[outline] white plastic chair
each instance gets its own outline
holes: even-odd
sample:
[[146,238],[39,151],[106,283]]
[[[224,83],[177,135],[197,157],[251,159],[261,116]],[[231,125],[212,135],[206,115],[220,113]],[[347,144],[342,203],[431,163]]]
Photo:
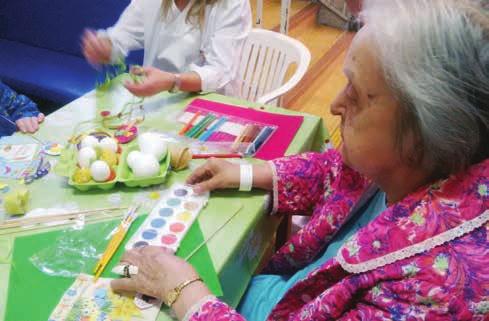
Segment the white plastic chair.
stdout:
[[[240,91],[240,98],[264,104],[268,104],[277,105],[279,98],[293,88],[302,78],[306,72],[311,59],[311,55],[308,49],[300,42],[288,36],[272,31],[261,29],[252,29],[245,43],[242,54],[239,72],[242,81]],[[287,82],[283,83],[289,66],[295,63],[297,65],[295,72]]]

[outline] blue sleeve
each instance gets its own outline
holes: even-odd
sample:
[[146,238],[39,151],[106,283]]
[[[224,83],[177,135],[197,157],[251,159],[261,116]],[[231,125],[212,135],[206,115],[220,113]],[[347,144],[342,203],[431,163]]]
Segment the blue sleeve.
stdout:
[[9,118],[14,122],[21,118],[28,117],[34,117],[38,115],[39,111],[36,104],[27,97],[23,95],[18,94],[6,85],[0,82],[0,114]]

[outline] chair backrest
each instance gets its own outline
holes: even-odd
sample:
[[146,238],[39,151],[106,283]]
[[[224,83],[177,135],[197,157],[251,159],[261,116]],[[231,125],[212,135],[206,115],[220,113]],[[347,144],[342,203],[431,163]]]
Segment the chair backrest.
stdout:
[[[273,104],[277,105],[278,98],[293,88],[302,78],[306,72],[310,62],[311,56],[309,50],[300,42],[288,36],[272,31],[261,29],[252,29],[244,46],[239,70],[239,74],[241,81],[240,94],[240,98],[265,104]],[[295,63],[296,69],[294,73],[285,84],[284,81],[288,68]]]

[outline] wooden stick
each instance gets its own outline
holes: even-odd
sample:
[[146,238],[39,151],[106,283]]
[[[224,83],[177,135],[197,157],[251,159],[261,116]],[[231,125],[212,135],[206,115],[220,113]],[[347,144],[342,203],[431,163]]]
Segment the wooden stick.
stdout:
[[243,205],[241,202],[239,207],[231,217],[230,217],[218,228],[207,238],[200,244],[190,253],[183,259],[187,261],[197,253],[200,249],[211,241],[228,223],[240,212],[243,207]]
[[63,220],[75,218],[80,215],[85,215],[87,216],[99,214],[99,212],[103,212],[119,210],[124,210],[129,207],[114,207],[112,208],[107,208],[88,210],[67,213],[63,213],[54,215],[48,215],[37,217],[33,217],[17,219],[8,220],[7,222],[0,224],[0,229],[19,227],[24,225],[28,225],[53,222],[59,220]]
[[[23,227],[12,228],[0,230],[0,236],[10,235],[18,233],[29,232],[39,230],[44,230],[48,229],[68,226],[74,224],[72,220],[68,221],[64,221],[58,224],[50,226],[40,225],[33,225],[28,227],[22,228]],[[91,224],[111,220],[120,216],[123,214],[117,213],[109,214],[100,217],[89,217],[85,219],[85,223]]]

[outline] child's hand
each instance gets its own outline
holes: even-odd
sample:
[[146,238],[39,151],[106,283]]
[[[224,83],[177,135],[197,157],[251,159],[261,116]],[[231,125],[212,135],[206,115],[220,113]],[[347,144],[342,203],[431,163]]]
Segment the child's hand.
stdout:
[[102,37],[97,36],[95,32],[91,30],[85,30],[85,31],[82,37],[82,50],[85,57],[89,63],[95,66],[102,64],[106,64],[110,62],[112,50],[112,44],[110,39]]
[[26,133],[32,133],[36,132],[39,128],[39,123],[41,123],[44,119],[45,118],[44,114],[40,113],[39,113],[37,117],[27,117],[21,118],[16,121],[17,126],[21,132]]

